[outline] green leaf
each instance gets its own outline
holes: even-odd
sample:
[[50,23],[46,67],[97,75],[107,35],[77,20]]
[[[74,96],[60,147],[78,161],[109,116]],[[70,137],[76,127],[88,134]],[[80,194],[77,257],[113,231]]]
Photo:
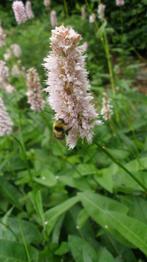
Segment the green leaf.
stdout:
[[81,176],[91,175],[96,174],[97,170],[95,166],[92,164],[79,164],[76,169],[77,171],[78,169],[78,174],[79,172]]
[[62,242],[60,246],[59,247],[55,252],[56,255],[61,256],[67,253],[68,251],[69,253],[69,247],[67,242]]
[[40,177],[34,178],[34,182],[35,181],[38,183],[47,187],[52,187],[56,185],[57,181],[56,176],[55,178],[55,174],[54,176],[53,173],[47,169],[43,169],[45,170],[42,170]]
[[34,248],[30,247],[28,248],[30,259],[29,261],[26,252],[24,245],[20,244],[16,242],[12,242],[7,240],[0,240],[0,262],[6,262],[4,261],[11,262],[30,262],[28,261],[35,262],[39,262],[38,259],[38,253]]
[[10,240],[12,241],[21,240],[21,232],[19,231],[22,231],[25,238],[25,241],[28,243],[37,243],[42,240],[41,235],[37,227],[37,226],[30,222],[20,219],[16,217],[17,218],[8,217],[10,218],[6,218],[6,219],[3,224],[3,220],[1,225],[1,221],[0,223],[0,239]]
[[45,219],[47,223],[47,226],[48,234],[51,232],[53,228],[56,223],[58,218],[67,211],[80,200],[79,199],[76,195],[75,197],[73,197],[67,200],[55,207],[48,210],[45,214]]
[[116,262],[116,261],[113,257],[112,255],[106,248],[102,247],[98,250],[98,262]]
[[76,262],[97,262],[97,255],[95,249],[85,240],[77,236],[69,236],[68,240],[69,246],[69,247]]
[[13,203],[12,204],[19,208],[20,207],[20,203],[19,201],[21,197],[21,195],[18,190],[3,177],[0,177],[0,191],[3,196],[11,202],[9,203]]
[[[97,172],[97,176],[96,174],[95,178],[99,184],[107,190],[112,193],[114,189],[117,190],[121,191],[126,192],[134,190],[142,190],[142,188],[121,168],[117,165],[116,164],[112,164],[110,167],[101,169],[98,171]],[[142,172],[140,171],[147,169],[147,157],[141,157],[143,158],[133,160],[127,163],[125,166],[128,170],[132,172],[134,176],[147,186],[147,179],[146,175]]]
[[36,191],[36,190],[29,193],[29,194],[35,209],[41,220],[41,224],[45,225],[44,224],[44,220],[45,222],[44,215],[42,200],[41,190],[40,192],[40,190]]
[[[97,194],[96,194],[88,192],[84,193],[79,193],[79,196],[85,209],[90,216],[99,224],[106,229],[112,231],[110,230],[115,230],[119,233],[126,239],[135,246],[139,248],[143,253],[147,255],[147,226],[141,222],[124,214],[123,213],[121,209],[121,203],[120,205],[120,209],[116,206],[120,204],[118,203],[115,207],[115,204],[112,205],[112,208],[110,208],[109,199],[107,205],[103,203],[102,198],[104,197],[101,197]],[[105,201],[106,203],[106,198]]]
[[82,209],[79,213],[77,219],[77,227],[78,229],[82,228],[88,219],[89,217],[86,211],[84,210],[86,209]]

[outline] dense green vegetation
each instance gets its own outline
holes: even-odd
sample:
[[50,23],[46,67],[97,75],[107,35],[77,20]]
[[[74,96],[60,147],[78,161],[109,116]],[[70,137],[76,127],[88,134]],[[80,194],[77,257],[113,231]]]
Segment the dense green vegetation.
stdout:
[[[10,76],[9,80],[17,90],[9,95],[1,89],[0,94],[3,98],[14,124],[13,133],[8,136],[0,137],[0,262],[56,262],[60,261],[73,262],[145,262],[147,255],[147,134],[147,105],[146,91],[140,92],[144,80],[138,80],[145,64],[146,40],[146,25],[145,21],[147,1],[126,1],[126,6],[116,7],[115,2],[105,1],[106,7],[106,21],[101,22],[97,19],[93,25],[88,22],[88,17],[97,7],[98,1],[87,1],[87,19],[81,20],[80,9],[84,1],[67,1],[68,13],[62,1],[54,1],[52,7],[57,11],[58,25],[71,26],[82,35],[81,43],[88,42],[88,47],[86,54],[87,68],[97,110],[101,110],[103,93],[106,89],[113,105],[113,114],[110,120],[104,121],[104,125],[95,127],[93,143],[89,144],[80,140],[72,151],[67,148],[64,141],[60,141],[55,138],[52,131],[54,114],[47,102],[44,111],[37,113],[30,110],[26,95],[27,90],[25,77],[21,75],[16,77]],[[11,1],[5,6],[0,5],[0,18],[2,25],[6,32],[6,44],[0,48],[0,60],[13,42],[19,44],[22,50],[21,65],[25,67],[25,71],[31,67],[35,67],[38,70],[43,88],[47,85],[45,83],[46,77],[42,64],[50,48],[50,41],[51,29],[48,12],[40,1],[32,1],[35,18],[21,25],[16,24],[11,8]],[[15,57],[6,62],[10,69],[18,61]],[[44,91],[44,99],[48,96]]]

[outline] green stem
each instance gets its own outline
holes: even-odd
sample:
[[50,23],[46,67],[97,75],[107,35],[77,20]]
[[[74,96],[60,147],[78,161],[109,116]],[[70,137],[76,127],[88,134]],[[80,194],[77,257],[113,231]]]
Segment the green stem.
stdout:
[[106,56],[108,67],[109,74],[110,78],[111,90],[112,88],[113,101],[115,105],[114,111],[117,123],[119,123],[120,117],[119,119],[119,114],[117,110],[116,94],[115,84],[115,80],[113,68],[111,58],[110,49],[108,40],[106,31],[104,31],[103,36],[103,43]]
[[20,232],[22,237],[22,239],[26,253],[28,261],[28,262],[32,262],[29,252],[25,238],[23,232],[23,231],[19,223]]
[[107,60],[109,73],[110,77],[110,81],[112,89],[113,95],[115,98],[115,85],[114,76],[112,64],[111,59],[110,50],[107,36],[106,32],[104,32],[103,37],[104,43],[104,47]]
[[13,135],[12,136],[14,139],[19,145],[21,149],[23,156],[24,160],[25,160],[28,172],[31,182],[32,181],[32,177],[30,169],[28,162],[27,155],[26,154],[26,150],[24,144],[17,138]]
[[66,0],[64,0],[64,8],[65,16],[68,17],[68,8]]
[[134,176],[134,174],[133,174],[123,165],[116,159],[112,156],[110,152],[103,146],[99,145],[101,144],[96,143],[96,144],[109,158],[120,167],[135,181],[139,186],[140,184],[141,189],[142,188],[146,193],[147,191],[146,185],[145,187],[144,185],[139,179]]

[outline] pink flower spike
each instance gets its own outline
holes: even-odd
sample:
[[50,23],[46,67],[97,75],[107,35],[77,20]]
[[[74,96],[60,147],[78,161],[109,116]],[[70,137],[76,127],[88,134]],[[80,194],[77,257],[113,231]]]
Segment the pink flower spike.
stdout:
[[55,10],[52,10],[50,14],[50,21],[52,28],[55,28],[57,25],[57,15]]
[[98,17],[102,22],[105,18],[105,10],[106,6],[104,4],[100,3],[98,6],[98,11],[97,9]]
[[17,1],[17,0],[13,2],[12,7],[15,17],[17,24],[19,24],[23,23],[27,21],[27,16],[26,12],[25,7],[22,1]]
[[6,35],[4,30],[0,24],[0,47],[4,46],[5,44]]
[[2,136],[9,135],[12,131],[13,124],[7,111],[2,98],[0,96],[0,136]]
[[125,1],[123,0],[116,0],[116,6],[121,6],[125,5]]
[[101,113],[100,113],[103,119],[106,121],[110,120],[113,114],[113,107],[110,99],[107,93],[105,91],[103,94],[102,106]]
[[47,9],[50,8],[51,2],[51,0],[44,0],[43,3],[44,5]]
[[66,142],[69,148],[73,148],[76,146],[78,138],[86,139],[89,143],[92,141],[93,133],[93,129],[96,124],[96,120],[98,116],[94,106],[92,102],[93,98],[90,92],[89,87],[88,74],[85,68],[85,56],[83,55],[84,51],[79,44],[81,36],[77,33],[71,28],[61,26],[56,28],[52,30],[51,41],[51,48],[52,50],[49,54],[45,59],[44,66],[47,72],[47,85],[46,92],[49,94],[48,101],[50,105],[55,112],[55,119],[62,119],[66,125],[68,130],[68,134],[66,137]]
[[26,1],[25,8],[28,19],[30,19],[34,18],[34,14],[32,10],[32,8],[31,1]]
[[29,103],[32,110],[38,112],[43,110],[44,106],[44,102],[43,98],[41,94],[41,86],[39,76],[37,70],[34,68],[30,68],[27,72],[26,80],[27,80],[28,91],[27,93],[28,99],[28,103]]

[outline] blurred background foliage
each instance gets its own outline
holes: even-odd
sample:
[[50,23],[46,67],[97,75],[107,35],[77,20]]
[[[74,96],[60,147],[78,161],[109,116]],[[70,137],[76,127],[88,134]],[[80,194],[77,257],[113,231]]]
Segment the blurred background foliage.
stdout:
[[[82,43],[87,42],[88,46],[86,62],[92,90],[98,110],[101,108],[103,91],[108,90],[109,97],[113,98],[108,67],[108,63],[102,39],[103,32],[107,33],[111,58],[115,79],[116,96],[113,102],[118,114],[118,119],[113,115],[112,119],[101,126],[96,127],[93,143],[89,145],[80,141],[74,150],[67,150],[64,141],[59,141],[52,135],[53,113],[48,105],[43,112],[37,114],[30,110],[26,97],[26,83],[24,77],[12,77],[11,82],[16,88],[17,92],[9,95],[2,92],[3,97],[14,122],[14,136],[0,138],[0,256],[0,261],[6,262],[54,262],[58,261],[73,262],[145,262],[147,254],[147,211],[146,190],[136,183],[128,173],[122,168],[121,164],[147,188],[147,178],[146,174],[147,166],[147,101],[145,88],[146,84],[142,78],[142,69],[146,63],[147,15],[147,1],[126,0],[124,6],[116,8],[115,1],[105,0],[107,24],[104,28],[97,18],[98,28],[88,23],[88,15],[97,10],[98,1],[88,1],[87,12],[87,19],[82,20],[80,16],[81,7],[86,1],[67,1],[68,11],[68,17],[65,13],[64,1],[52,1],[51,8],[57,10],[58,24],[70,25],[82,35]],[[11,44],[16,43],[20,45],[22,49],[21,64],[27,69],[33,66],[39,71],[43,89],[45,85],[45,74],[42,66],[43,60],[49,50],[49,38],[51,34],[51,28],[49,20],[49,12],[45,9],[41,0],[32,1],[35,18],[17,27],[11,7],[12,1],[0,1],[0,20],[7,33],[6,45],[0,49],[0,59]],[[16,61],[12,61],[7,63],[10,67]],[[105,152],[103,146],[107,149],[110,155]]]

